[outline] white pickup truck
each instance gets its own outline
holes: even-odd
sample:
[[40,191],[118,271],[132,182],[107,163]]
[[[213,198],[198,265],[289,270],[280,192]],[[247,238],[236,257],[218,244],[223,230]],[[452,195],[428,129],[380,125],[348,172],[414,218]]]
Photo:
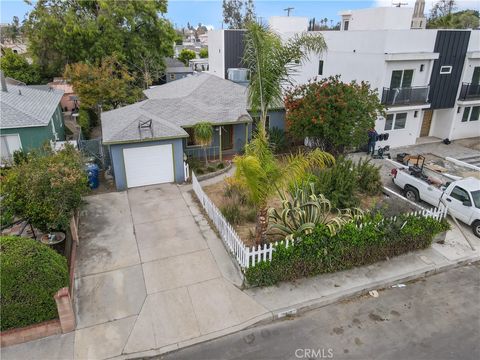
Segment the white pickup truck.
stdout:
[[474,234],[480,238],[480,180],[473,177],[470,177],[459,180],[448,182],[444,185],[439,183],[433,179],[428,179],[421,175],[415,176],[411,175],[408,167],[399,167],[391,170],[393,182],[402,189],[406,198],[415,202],[422,200],[433,206],[438,207],[441,203],[448,207],[448,213],[471,227]]

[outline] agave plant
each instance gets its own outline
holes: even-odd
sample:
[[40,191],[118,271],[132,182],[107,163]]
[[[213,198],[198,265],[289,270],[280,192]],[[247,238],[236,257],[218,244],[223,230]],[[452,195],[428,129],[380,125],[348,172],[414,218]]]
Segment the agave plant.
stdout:
[[289,240],[293,240],[296,236],[311,234],[317,225],[324,225],[328,230],[331,236],[335,235],[342,226],[348,222],[352,221],[356,221],[362,218],[364,214],[360,209],[350,209],[338,210],[336,215],[331,213],[332,207],[330,201],[321,194],[316,195],[314,184],[311,183],[307,186],[301,187],[297,186],[291,191],[280,193],[282,201],[282,209],[279,213],[275,208],[269,208],[270,229],[285,236]]

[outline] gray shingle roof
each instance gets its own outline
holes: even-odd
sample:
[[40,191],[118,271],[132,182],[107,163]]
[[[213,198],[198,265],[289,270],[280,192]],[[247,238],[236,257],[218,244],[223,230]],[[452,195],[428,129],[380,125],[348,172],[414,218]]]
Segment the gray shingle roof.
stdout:
[[181,66],[183,67],[167,67],[166,69],[166,73],[193,73],[193,70],[189,67]]
[[30,127],[45,126],[49,124],[50,120],[58,106],[64,92],[60,90],[55,90],[47,91],[35,89],[28,86],[23,86],[7,85],[8,92],[1,91],[0,100],[1,104],[0,109],[0,128],[7,128]]
[[207,73],[195,73],[197,74],[143,91],[148,98],[144,101],[107,112],[102,114],[102,132],[104,142],[109,143],[128,141],[140,141],[145,140],[141,135],[132,131],[127,135],[119,130],[125,128],[132,129],[138,126],[138,116],[142,115],[164,125],[161,132],[155,134],[155,138],[168,137],[177,137],[188,136],[182,128],[192,126],[201,121],[208,121],[215,124],[220,124],[240,122],[252,122],[247,110],[247,89],[242,86]]

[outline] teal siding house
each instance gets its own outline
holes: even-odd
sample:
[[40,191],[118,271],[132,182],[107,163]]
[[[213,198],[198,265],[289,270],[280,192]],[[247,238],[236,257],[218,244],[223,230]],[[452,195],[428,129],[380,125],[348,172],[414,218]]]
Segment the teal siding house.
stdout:
[[0,112],[0,116],[1,163],[3,164],[12,160],[13,152],[17,150],[22,150],[27,152],[39,147],[51,141],[61,141],[65,140],[65,128],[63,118],[62,109],[60,103],[63,93],[63,91],[46,88],[45,90],[27,86],[13,85],[7,84],[2,80],[2,84]]

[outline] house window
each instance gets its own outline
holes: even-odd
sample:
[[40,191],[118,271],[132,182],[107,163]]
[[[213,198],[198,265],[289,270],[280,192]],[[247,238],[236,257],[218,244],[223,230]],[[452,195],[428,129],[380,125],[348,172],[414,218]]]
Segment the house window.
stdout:
[[175,80],[176,77],[175,74],[170,74],[170,80]]
[[193,127],[191,128],[185,128],[184,130],[188,133],[189,137],[187,139],[187,146],[194,146],[196,145],[195,140],[194,132],[194,128]]
[[349,28],[349,21],[347,20],[345,21],[344,22],[344,29],[346,32]]
[[480,85],[480,67],[475,67],[473,73],[472,78],[472,82],[471,80],[472,85]]
[[318,75],[323,75],[323,69],[324,61],[322,60],[319,61]]
[[394,89],[397,88],[406,88],[411,87],[412,83],[413,76],[414,70],[393,70],[392,73],[390,88]]
[[414,117],[417,118],[418,116],[418,111],[414,111]]
[[472,109],[470,117],[470,121],[477,121],[479,120],[480,106],[473,106]]
[[440,69],[440,74],[451,74],[452,70],[452,66],[442,66]]
[[423,72],[424,70],[424,64],[421,64],[420,67],[420,72]]
[[393,130],[405,129],[406,123],[407,113],[398,113],[394,114],[388,114],[386,118],[385,126],[384,131]]
[[473,107],[465,107],[464,110],[461,122],[474,121],[478,121],[480,117],[480,106],[475,106]]
[[461,107],[458,107],[457,110],[457,114],[461,112]]
[[469,117],[471,108],[469,107],[465,107],[464,110],[463,114],[462,119],[461,121],[463,122],[467,122]]

